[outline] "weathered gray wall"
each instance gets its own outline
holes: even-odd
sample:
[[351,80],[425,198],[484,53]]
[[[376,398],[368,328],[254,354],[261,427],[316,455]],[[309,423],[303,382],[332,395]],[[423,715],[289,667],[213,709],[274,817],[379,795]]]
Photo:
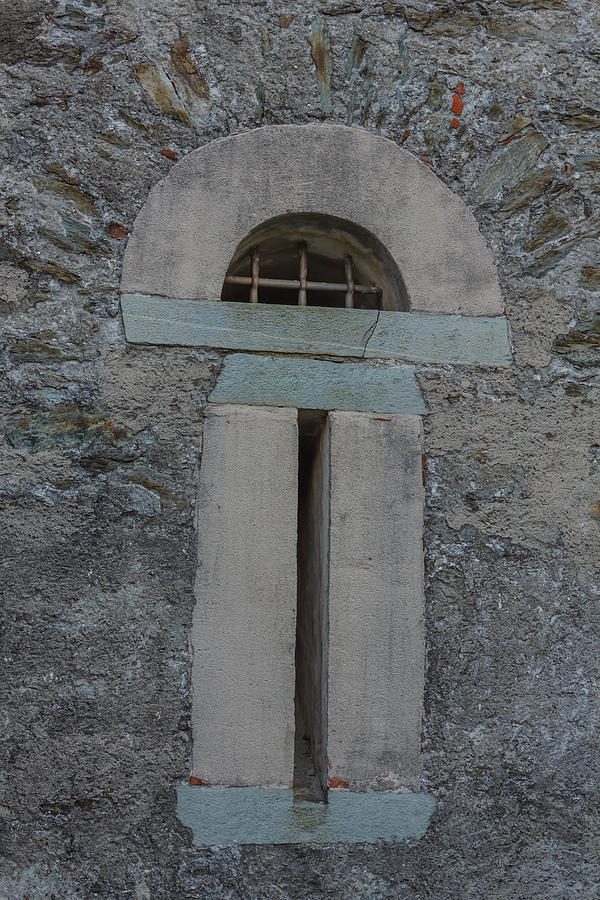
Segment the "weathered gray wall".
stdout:
[[[598,185],[598,6],[590,0],[513,0],[471,3],[323,0],[321,4],[134,0],[52,2],[4,0],[0,35],[2,156],[0,290],[3,321],[1,478],[2,550],[2,861],[0,896],[142,898],[206,897],[595,898],[598,884],[598,525],[600,518],[598,407]],[[174,157],[239,128],[326,119],[357,124],[387,135],[423,159],[473,209],[496,260],[517,354],[511,370],[420,368],[419,380],[431,413],[426,419],[427,489],[426,527],[428,660],[424,738],[424,787],[439,799],[427,836],[414,845],[192,851],[189,834],[176,820],[173,783],[190,773],[189,639],[196,554],[193,523],[203,404],[221,363],[219,353],[126,348],[116,295],[126,234],[152,185],[168,171]]]

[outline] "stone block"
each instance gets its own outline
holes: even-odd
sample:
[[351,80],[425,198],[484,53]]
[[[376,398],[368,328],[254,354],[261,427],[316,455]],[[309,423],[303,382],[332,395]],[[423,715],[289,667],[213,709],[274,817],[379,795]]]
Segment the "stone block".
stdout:
[[507,322],[504,316],[470,317],[356,309],[293,306],[236,302],[193,301],[138,294],[125,294],[121,300],[127,341],[134,343],[185,346],[203,346],[254,351],[367,358],[385,358],[427,363],[499,366],[508,366],[511,361]]
[[260,405],[289,406],[304,409],[340,409],[386,413],[426,414],[426,410],[412,367],[377,366],[354,363],[339,363],[295,357],[273,357],[245,354],[230,354],[226,359],[210,399],[217,403],[244,403]]
[[221,406],[210,406],[205,425],[198,503],[198,572],[195,589],[196,603],[192,632],[193,667],[192,680],[193,775],[213,785],[291,787],[293,774],[294,732],[294,658],[296,607],[297,451],[296,410],[265,407]]
[[419,417],[398,415],[385,418],[350,412],[330,413],[331,469],[330,520],[329,649],[328,750],[331,785],[360,790],[419,786],[424,670],[423,526],[422,427]]

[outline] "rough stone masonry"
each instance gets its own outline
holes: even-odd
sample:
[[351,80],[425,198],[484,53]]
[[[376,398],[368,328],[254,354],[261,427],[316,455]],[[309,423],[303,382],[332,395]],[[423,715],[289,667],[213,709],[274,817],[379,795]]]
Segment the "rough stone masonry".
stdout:
[[[192,0],[3,0],[0,36],[1,87],[0,308],[2,314],[0,484],[2,559],[1,898],[336,898],[356,897],[590,900],[598,896],[600,837],[598,806],[600,431],[598,407],[600,320],[598,86],[600,10],[593,0],[486,0],[458,3],[382,0],[196,2]],[[423,839],[403,843],[197,850],[175,815],[175,783],[188,777],[190,763],[189,638],[194,600],[196,495],[203,410],[222,361],[219,352],[132,348],[124,340],[117,292],[126,237],[150,189],[182,155],[214,138],[262,125],[318,121],[359,125],[397,141],[428,165],[473,211],[495,258],[515,348],[510,369],[420,366],[417,374],[429,411],[425,423],[427,652],[423,788],[437,798],[437,810]]]

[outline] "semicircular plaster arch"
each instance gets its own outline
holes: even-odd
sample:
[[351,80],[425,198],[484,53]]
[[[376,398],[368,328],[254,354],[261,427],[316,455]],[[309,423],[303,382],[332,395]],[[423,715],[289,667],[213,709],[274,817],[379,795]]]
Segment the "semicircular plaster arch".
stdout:
[[124,257],[121,292],[219,301],[225,274],[238,245],[248,233],[267,220],[289,212],[324,213],[352,221],[373,234],[387,248],[401,271],[414,311],[469,316],[499,316],[503,308],[495,266],[476,221],[462,200],[448,189],[421,161],[389,140],[360,129],[337,125],[268,126],[217,140],[189,153],[154,187],[137,217]]

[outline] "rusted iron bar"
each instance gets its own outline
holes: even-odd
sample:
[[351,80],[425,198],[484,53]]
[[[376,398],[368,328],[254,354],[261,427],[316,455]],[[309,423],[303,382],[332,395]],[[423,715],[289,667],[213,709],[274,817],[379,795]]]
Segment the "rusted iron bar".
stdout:
[[308,265],[307,246],[305,242],[301,242],[299,245],[299,274],[300,286],[298,294],[298,306],[307,306],[307,271]]
[[260,283],[259,274],[259,264],[260,260],[258,247],[252,251],[252,276],[250,280],[251,285],[250,296],[250,303],[258,303],[258,288]]
[[[292,280],[268,278],[258,278],[258,285],[266,287],[276,287],[286,289],[294,289],[298,290],[301,286],[300,280]],[[307,291],[313,290],[324,291],[346,292],[348,288],[347,283],[335,283],[306,281],[306,287]],[[354,293],[377,294],[381,294],[381,289],[375,285],[358,285],[354,284]],[[229,284],[244,285],[252,285],[252,278],[245,276],[227,276],[225,282]]]
[[345,258],[345,272],[347,287],[345,298],[345,308],[354,308],[354,295],[355,287],[353,275],[353,263],[351,255],[347,255]]

